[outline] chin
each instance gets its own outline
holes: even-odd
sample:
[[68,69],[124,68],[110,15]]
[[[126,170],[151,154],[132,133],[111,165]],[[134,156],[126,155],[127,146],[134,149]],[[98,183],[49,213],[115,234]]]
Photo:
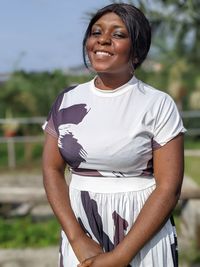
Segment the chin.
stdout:
[[108,69],[104,68],[96,67],[92,67],[92,69],[96,72],[101,73],[105,73],[110,72]]
[[113,68],[112,67],[109,63],[108,65],[108,62],[102,62],[90,61],[92,69],[96,71],[97,72],[102,72],[109,71]]
[[112,72],[112,68],[109,66],[105,64],[98,64],[100,63],[96,64],[95,63],[91,65],[93,69],[97,72]]

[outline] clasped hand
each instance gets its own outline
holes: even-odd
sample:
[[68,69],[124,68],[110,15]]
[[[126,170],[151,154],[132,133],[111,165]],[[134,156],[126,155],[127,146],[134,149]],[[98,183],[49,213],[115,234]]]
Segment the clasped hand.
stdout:
[[90,238],[85,234],[80,236],[71,244],[74,251],[80,263],[76,266],[79,267],[124,267],[127,265],[123,265],[120,258],[116,256],[116,255],[114,250],[109,252],[104,252],[100,245],[95,241]]
[[77,267],[125,267],[121,265],[120,265],[119,261],[118,263],[115,256],[114,258],[112,251],[107,253],[103,253],[87,259],[83,261],[79,264],[78,263]]

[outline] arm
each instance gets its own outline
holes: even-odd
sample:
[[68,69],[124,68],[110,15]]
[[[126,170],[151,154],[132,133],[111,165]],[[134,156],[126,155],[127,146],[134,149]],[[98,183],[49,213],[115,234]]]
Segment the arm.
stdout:
[[45,137],[45,141],[43,153],[43,177],[44,185],[46,192],[48,200],[56,216],[68,238],[77,257],[81,261],[89,257],[102,253],[102,250],[98,244],[94,241],[89,238],[84,232],[77,221],[70,204],[68,186],[65,180],[64,174],[65,170],[66,163],[65,162],[60,154],[57,143],[57,138],[54,137],[46,133]]
[[140,213],[129,234],[125,238],[123,242],[116,248],[116,252],[119,253],[126,255],[126,262],[130,262],[131,260],[144,245],[157,233],[169,217],[171,213],[176,205],[180,195],[183,177],[184,160],[183,143],[183,135],[179,135],[168,143],[159,149],[153,152],[154,169],[154,173],[156,181],[156,189],[152,193],[146,202]]
[[88,260],[78,266],[85,267],[89,266],[94,267],[122,267],[127,266],[144,245],[156,234],[169,217],[177,202],[180,194],[183,176],[183,135],[179,135],[164,146],[153,152],[154,168],[154,173],[156,181],[156,188],[149,197],[142,209],[133,226],[122,242],[111,252],[103,254]]

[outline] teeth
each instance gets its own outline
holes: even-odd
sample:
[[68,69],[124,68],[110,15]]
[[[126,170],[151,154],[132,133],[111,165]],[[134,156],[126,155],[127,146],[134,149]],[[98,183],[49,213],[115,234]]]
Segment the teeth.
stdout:
[[101,55],[112,56],[107,52],[101,51],[98,51],[97,50],[96,55]]

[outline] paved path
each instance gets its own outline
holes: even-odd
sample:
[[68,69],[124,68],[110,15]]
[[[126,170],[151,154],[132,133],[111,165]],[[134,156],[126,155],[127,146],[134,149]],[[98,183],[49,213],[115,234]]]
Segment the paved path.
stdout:
[[[50,247],[43,249],[33,249],[29,248],[20,250],[0,249],[0,267],[57,267],[58,257],[58,247]],[[30,174],[23,173],[13,174],[14,175],[5,174],[0,176],[0,186],[15,186],[28,187],[41,188],[43,187],[42,182],[42,178],[40,173]],[[184,186],[191,187],[195,186],[193,181],[189,178],[185,176],[184,182]],[[191,267],[193,266],[183,265],[179,267]],[[200,267],[198,265],[194,267]]]
[[186,149],[184,152],[185,156],[195,156],[200,157],[200,150],[198,149]]
[[51,248],[39,249],[28,249],[14,250],[8,249],[0,250],[0,267],[56,267],[58,266],[57,261],[58,263],[58,248],[56,247],[49,247]]
[[[57,267],[58,257],[58,247],[48,247],[50,248],[34,249],[29,248],[25,249],[19,249],[17,250],[13,249],[0,249],[0,267]],[[14,171],[10,173],[5,173],[0,175],[0,187],[2,188],[13,187],[26,188],[43,189],[43,185],[41,172],[28,173],[22,172],[15,173]],[[46,206],[41,208],[43,213],[47,208]],[[48,214],[51,213],[50,207],[47,211]]]
[[[39,249],[11,250],[0,250],[0,267],[56,267],[58,266],[57,261],[58,263],[58,248],[56,247],[50,247],[52,248],[43,249]],[[200,267],[200,264],[194,265],[192,266],[185,263],[181,265],[178,266],[181,267]],[[71,267],[73,266],[68,266]]]

